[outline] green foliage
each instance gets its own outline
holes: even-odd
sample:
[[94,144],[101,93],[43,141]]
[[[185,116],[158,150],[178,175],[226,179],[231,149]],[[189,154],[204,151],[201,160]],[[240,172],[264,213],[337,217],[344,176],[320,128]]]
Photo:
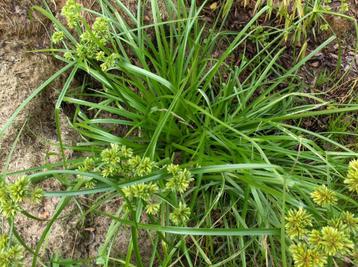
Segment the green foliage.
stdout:
[[[277,7],[277,15],[283,19],[284,27],[273,28],[259,23],[263,17],[269,18],[273,13],[273,1],[257,2],[256,15],[238,31],[226,30],[228,12],[235,1],[226,1],[220,15],[210,24],[203,20],[204,5],[198,7],[195,1],[166,1],[160,9],[157,1],[150,1],[151,22],[146,22],[145,5],[139,0],[135,15],[119,1],[98,0],[100,10],[95,11],[84,8],[74,0],[68,0],[62,11],[69,30],[47,9],[35,8],[54,22],[56,30],[52,40],[55,47],[50,50],[56,58],[67,65],[36,90],[40,91],[67,70],[72,68],[56,104],[56,113],[60,110],[62,101],[73,107],[72,127],[82,136],[81,143],[71,149],[91,155],[86,158],[71,159],[37,168],[29,179],[34,182],[52,178],[58,180],[67,189],[59,192],[45,192],[45,197],[61,197],[55,213],[49,221],[33,252],[33,266],[37,265],[40,250],[44,248],[52,226],[73,197],[88,195],[88,202],[84,207],[76,200],[82,218],[89,216],[104,216],[113,220],[98,252],[97,263],[106,266],[119,263],[130,267],[135,262],[137,266],[289,266],[292,260],[296,266],[323,266],[333,258],[340,263],[348,261],[348,252],[354,256],[357,224],[354,211],[358,206],[354,196],[345,193],[344,182],[348,161],[358,154],[331,138],[331,132],[314,132],[304,127],[304,119],[358,111],[358,105],[329,102],[305,91],[305,81],[298,75],[300,68],[319,51],[334,41],[335,37],[329,38],[306,56],[307,44],[302,46],[299,58],[283,64],[287,48],[282,47],[282,40],[302,41],[307,37],[309,25],[319,16],[332,13],[322,1],[315,1],[313,6],[305,6],[302,1],[295,1],[293,6],[282,0]],[[11,218],[17,213],[18,203],[32,191],[35,199],[40,199],[40,189],[28,189],[27,180],[11,186],[3,185],[10,190],[0,191],[0,200],[4,199],[3,212]],[[130,245],[124,255],[112,255],[111,249],[122,226],[131,228]],[[143,262],[138,231],[146,231],[150,234],[149,260]],[[351,162],[345,182],[351,193],[355,193],[355,164]],[[1,135],[21,110],[36,94],[32,94],[1,129]],[[80,88],[69,88],[78,71],[85,77]],[[106,204],[120,199],[116,212],[107,212]],[[68,264],[75,261],[54,258],[53,262]],[[56,120],[62,150],[60,122]]]
[[[92,26],[82,17],[73,19],[67,15],[67,24],[77,26],[71,34],[45,10],[41,12],[53,20],[57,27],[67,34],[55,56],[66,63],[73,64],[97,82],[63,94],[62,100],[75,107],[72,125],[82,135],[81,151],[97,151],[95,156],[86,160],[78,168],[81,187],[90,192],[103,192],[109,187],[125,197],[118,214],[124,220],[119,220],[117,215],[107,215],[114,220],[99,254],[100,262],[108,263],[108,251],[115,234],[123,223],[129,223],[132,230],[132,244],[128,249],[125,262],[129,263],[133,252],[140,266],[141,258],[137,234],[144,212],[148,216],[151,224],[159,224],[163,227],[192,224],[196,227],[239,229],[281,229],[284,225],[292,238],[309,235],[310,228],[322,216],[319,212],[309,215],[304,209],[285,211],[304,202],[311,209],[316,207],[309,198],[311,193],[315,202],[330,207],[342,198],[321,185],[325,180],[342,181],[348,160],[357,154],[328,137],[329,133],[315,133],[301,127],[301,120],[310,117],[344,113],[358,109],[356,105],[335,105],[304,91],[305,84],[297,74],[300,68],[319,51],[335,39],[331,38],[307,55],[300,50],[301,60],[293,60],[289,69],[282,67],[280,60],[284,50],[280,44],[289,37],[297,41],[305,37],[309,22],[317,16],[330,13],[322,2],[308,8],[297,0],[291,10],[286,1],[280,4],[277,14],[285,21],[284,28],[270,28],[258,24],[258,19],[272,14],[270,3],[260,11],[257,4],[256,15],[238,32],[224,30],[227,17],[217,19],[211,26],[201,20],[203,6],[198,6],[193,2],[188,6],[185,1],[166,1],[164,9],[170,19],[163,21],[157,1],[150,1],[152,20],[149,24],[144,21],[145,7],[138,3],[138,12],[134,15],[119,2],[100,1],[101,11],[96,13],[81,8],[94,22]],[[214,264],[249,265],[246,255],[256,255],[255,262],[264,266],[268,252],[261,250],[259,244],[265,242],[275,264],[288,264],[288,244],[283,230],[280,238],[273,236],[266,241],[258,236],[251,241],[245,237],[221,239],[193,239],[195,247],[178,237],[158,234],[152,244],[152,264],[158,260],[162,266],[175,262],[175,258],[185,258],[184,265],[194,266],[193,257],[199,255],[197,265]],[[269,166],[225,172],[215,167],[213,174],[195,175],[194,166],[224,166],[244,163]],[[299,249],[313,257],[312,261],[322,265],[326,259],[319,259],[318,251],[303,247]],[[103,202],[99,201],[90,211],[98,210]],[[125,137],[117,135],[120,129],[125,129]],[[169,163],[177,161],[186,165],[182,167]],[[157,250],[163,250],[163,258],[156,254]],[[347,197],[346,202],[357,205],[353,200]],[[322,144],[331,146],[331,151],[327,151]],[[229,3],[224,6],[226,12],[231,8]],[[219,219],[214,218],[219,210]],[[293,220],[284,222],[285,217]]]

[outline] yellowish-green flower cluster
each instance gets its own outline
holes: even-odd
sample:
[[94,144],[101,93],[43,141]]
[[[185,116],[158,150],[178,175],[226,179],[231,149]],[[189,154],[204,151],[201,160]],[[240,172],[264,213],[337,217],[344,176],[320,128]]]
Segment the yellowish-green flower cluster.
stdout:
[[348,190],[353,192],[358,193],[358,160],[356,159],[357,160],[353,160],[349,163],[347,176],[345,180],[344,181],[345,184],[347,184]]
[[[159,194],[165,192],[170,192],[183,194],[189,187],[190,183],[193,179],[191,173],[187,169],[183,169],[178,165],[173,164],[169,164],[166,168],[166,170],[170,176],[167,180],[165,184],[165,189],[161,191],[158,185],[153,183],[132,185],[122,190],[126,197],[130,200],[134,199],[134,198],[143,200],[146,204],[145,209],[146,213],[152,215],[156,215],[160,208],[161,202],[155,199],[155,194]],[[185,202],[179,202],[178,207],[175,207],[169,216],[171,222],[175,225],[185,225],[189,219],[191,213],[190,208],[186,206]],[[143,160],[136,156],[131,159],[128,162],[133,166],[141,163],[142,165],[148,167],[144,168],[145,172],[151,172],[152,168],[148,158],[148,164],[143,164]],[[138,162],[135,165],[133,162]]]
[[96,59],[98,53],[107,45],[110,36],[108,20],[102,17],[98,17],[93,24],[91,29],[89,29],[80,35],[80,42],[81,43],[77,44],[76,51],[77,56],[81,59]]
[[73,55],[72,52],[68,51],[64,53],[64,57],[65,59],[70,61],[71,60],[73,59]]
[[3,216],[7,218],[14,217],[19,210],[21,210],[21,204],[26,200],[30,200],[36,203],[40,202],[43,196],[43,192],[41,188],[32,186],[28,177],[25,176],[18,179],[13,183],[5,183],[3,180],[0,184],[0,210]]
[[146,184],[142,183],[143,184],[138,184],[127,187],[123,189],[123,192],[126,197],[131,200],[134,198],[138,198],[144,200],[144,201],[148,201],[151,197],[159,191],[159,189],[158,185],[154,183],[150,183]]
[[187,169],[181,169],[178,165],[172,164],[171,164],[167,166],[167,172],[172,175],[172,177],[168,179],[166,185],[166,189],[175,192],[184,193],[188,188],[191,181],[193,181],[193,177],[192,179],[191,174]]
[[312,226],[312,219],[310,214],[308,214],[306,210],[305,211],[302,207],[297,210],[289,210],[287,215],[285,219],[286,219],[286,225],[285,223],[286,232],[290,238],[302,238],[308,231],[308,227]]
[[[76,25],[86,29],[80,36],[80,41],[75,47],[75,51],[68,51],[64,53],[64,58],[68,60],[72,60],[76,58],[80,60],[89,60],[93,59],[101,62],[100,66],[102,71],[106,72],[110,69],[116,66],[117,63],[120,58],[119,54],[113,53],[105,54],[106,47],[110,42],[110,28],[108,19],[103,17],[97,17],[93,23],[92,27],[88,27],[83,20],[81,16],[81,5],[74,0],[68,0],[62,10],[62,14],[66,19],[69,28],[74,28]],[[64,38],[64,32],[60,31],[56,31],[52,36],[52,42],[55,44],[60,43]]]
[[80,23],[81,19],[81,5],[74,0],[68,0],[62,9],[62,10],[61,14],[65,17],[69,28],[73,28]]
[[286,218],[286,233],[295,243],[289,247],[296,267],[310,267],[323,266],[326,264],[328,256],[342,258],[350,256],[354,248],[354,244],[352,240],[352,236],[355,232],[357,227],[357,220],[351,212],[343,212],[339,218],[330,220],[328,226],[323,227],[320,229],[308,229],[313,226],[311,215],[301,208],[297,210],[290,210]]
[[336,194],[335,192],[329,189],[324,185],[317,187],[315,191],[311,193],[311,196],[314,202],[318,205],[323,207],[326,206],[333,205],[337,203],[337,199]]
[[[329,213],[331,217],[327,217],[327,226],[319,227],[315,229],[310,229],[313,225],[312,216],[301,208],[297,210],[290,210],[286,218],[286,233],[294,242],[290,249],[295,265],[299,267],[306,267],[325,266],[328,257],[335,257],[345,261],[355,262],[354,256],[357,249],[354,244],[358,241],[357,231],[358,233],[358,220],[353,213],[346,211],[341,212],[337,217],[336,211]],[[316,204],[322,207],[330,206],[334,208],[338,201],[336,193],[325,186],[326,185],[322,185],[315,188],[315,190],[311,193],[311,197]],[[357,191],[358,171],[358,160],[352,160],[349,164],[347,179],[345,181],[350,191]]]
[[101,159],[102,163],[101,168],[102,175],[105,177],[113,176],[136,177],[140,177],[148,175],[153,172],[156,167],[156,163],[147,157],[141,157],[137,155],[133,156],[133,150],[124,146],[120,146],[116,144],[112,144],[110,148],[103,150],[101,154]]
[[310,248],[305,244],[303,243],[298,243],[300,244],[290,246],[290,251],[294,260],[295,264],[296,267],[323,267],[327,262],[327,257],[318,250]]
[[[136,199],[140,199],[146,202],[145,210],[147,214],[152,215],[156,215],[160,208],[161,202],[155,199],[155,194],[159,194],[161,191],[157,184],[151,183],[146,184],[139,184],[133,185],[123,189],[124,194],[129,200]],[[166,167],[167,172],[173,176],[168,179],[165,185],[165,190],[174,192],[183,193],[188,189],[190,183],[193,179],[190,172],[186,169],[182,169],[177,165],[171,164]],[[182,202],[179,202],[178,207],[174,208],[169,217],[171,222],[175,225],[185,225],[189,219],[190,213],[190,208],[186,206],[186,204]],[[141,162],[137,156],[132,159],[139,162]]]
[[64,32],[60,31],[55,31],[57,32],[54,32],[51,38],[51,41],[55,44],[57,44],[61,42],[64,38]]
[[[87,157],[83,162],[78,168],[79,171],[84,172],[95,172],[96,170],[96,165],[95,160],[96,159]],[[84,186],[86,189],[90,189],[94,188],[96,184],[92,177],[82,176],[83,175],[78,175],[77,178],[79,179],[83,179],[85,182]]]
[[148,203],[145,208],[146,213],[150,215],[157,215],[159,211],[160,207],[160,203]]
[[[100,172],[103,177],[122,177],[127,178],[140,177],[151,174],[157,167],[156,163],[147,157],[141,157],[137,155],[133,155],[133,150],[122,145],[115,144],[111,144],[110,147],[103,150],[102,151],[99,158],[86,158],[78,168],[78,171],[85,172]],[[90,177],[85,177],[79,174],[78,178],[83,179],[89,182],[87,188],[90,188],[94,186],[94,180]]]
[[343,13],[348,12],[349,10],[349,4],[347,0],[342,0],[339,2],[341,2],[340,4],[339,11]]
[[23,261],[23,250],[21,246],[19,245],[11,245],[8,236],[3,234],[4,235],[0,235],[0,267],[19,266],[23,266],[22,259]]
[[80,171],[85,172],[94,171],[96,167],[95,162],[96,161],[92,158],[87,157],[83,162],[81,166],[77,169]]
[[[125,204],[127,211],[129,206],[135,207],[139,202],[143,203],[145,212],[149,215],[157,215],[163,203],[163,199],[159,195],[168,194],[181,194],[182,201],[172,211],[169,216],[171,222],[175,225],[185,225],[189,218],[191,212],[189,207],[183,202],[184,198],[182,194],[186,192],[189,188],[190,183],[193,179],[190,171],[175,164],[170,164],[163,167],[169,176],[165,183],[147,182],[149,183],[139,183],[123,188],[122,191],[126,200]],[[92,158],[86,158],[77,169],[82,172],[90,172],[101,173],[102,177],[114,178],[119,177],[129,179],[137,177],[141,177],[149,175],[159,168],[157,163],[146,157],[142,157],[134,154],[132,149],[122,145],[112,144],[109,148],[103,149],[98,159]],[[85,184],[86,189],[95,187],[95,180],[89,177],[78,176],[78,178],[88,180]]]
[[320,30],[323,31],[327,31],[329,28],[329,24],[327,23],[322,24],[320,26]]
[[145,210],[148,215],[157,215],[160,209],[161,202],[158,201],[158,200],[157,194],[161,193],[160,192],[160,190],[159,186],[155,183],[151,182],[146,184],[144,183],[137,184],[130,186],[127,187],[122,190],[125,196],[129,202],[125,203],[128,205],[136,205],[136,201],[139,200],[143,201],[145,205]]
[[352,242],[344,231],[341,231],[335,228],[330,226],[326,226],[321,229],[319,239],[316,233],[315,235],[316,237],[314,245],[321,249],[323,252],[330,256],[341,255],[345,255],[353,249],[353,244]]
[[358,219],[353,213],[346,211],[341,214],[340,219],[343,225],[345,225],[349,233],[350,232],[354,234],[357,234],[358,232]]
[[328,225],[336,228],[342,231],[344,231],[348,233],[349,234],[357,234],[358,230],[358,218],[356,218],[354,214],[348,211],[343,211],[339,217],[333,218],[328,221]]
[[157,166],[157,164],[153,161],[149,159],[151,158],[146,157],[142,158],[138,156],[134,156],[136,157],[131,157],[128,161],[128,166],[130,169],[131,170],[127,170],[131,173],[132,176],[140,177],[148,175],[152,173],[153,171]]
[[[311,215],[301,208],[297,210],[290,210],[286,218],[286,233],[294,242],[290,249],[296,267],[306,267],[325,266],[328,257],[337,257],[345,260],[349,259],[354,263],[354,253],[357,249],[354,244],[357,242],[358,220],[354,214],[348,211],[343,211],[339,216],[328,219],[327,225],[318,229],[308,229],[313,226]],[[337,202],[337,194],[323,185],[317,187],[311,194],[313,201],[318,205],[323,207],[328,206],[334,206]],[[345,181],[351,191],[356,191],[355,185],[358,175],[358,160],[350,161],[347,178]]]
[[181,202],[180,201],[178,207],[174,208],[173,212],[171,213],[169,219],[170,217],[171,222],[175,225],[181,226],[186,225],[189,220],[191,212],[189,207],[187,207],[185,203]]
[[105,72],[109,70],[110,68],[115,67],[116,64],[120,57],[118,54],[114,53],[111,54],[111,55],[107,57],[103,57],[97,54],[96,59],[104,62],[100,65],[100,66],[102,70],[103,71]]

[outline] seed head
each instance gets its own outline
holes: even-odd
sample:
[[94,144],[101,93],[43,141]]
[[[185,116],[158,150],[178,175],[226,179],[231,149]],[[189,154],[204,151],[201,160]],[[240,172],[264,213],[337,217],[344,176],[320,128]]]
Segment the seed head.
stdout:
[[174,212],[171,213],[169,218],[174,225],[186,225],[186,224],[189,220],[189,219],[191,212],[189,207],[187,207],[185,203],[179,202],[179,206],[172,211]]
[[180,170],[181,170],[179,165],[175,164],[172,163],[172,164],[167,165],[166,169],[168,173],[174,176],[175,175],[177,175]]
[[160,204],[158,203],[151,203],[147,204],[145,209],[147,214],[152,215],[157,215],[158,212],[160,208]]
[[15,181],[13,184],[9,185],[9,193],[12,200],[16,203],[23,201],[29,191],[28,191],[30,183],[30,181],[27,176],[23,176]]
[[324,252],[328,255],[333,256],[339,254],[344,255],[351,251],[352,248],[353,250],[353,244],[351,240],[347,237],[346,233],[335,228],[330,226],[327,226],[322,228],[321,233],[321,239],[320,246]]
[[289,210],[287,215],[285,219],[286,219],[286,223],[285,225],[286,231],[288,235],[292,239],[296,237],[300,238],[304,236],[307,232],[307,227],[312,226],[312,221],[310,213],[309,215],[302,207],[297,210]]
[[57,32],[54,32],[51,38],[52,42],[55,44],[57,44],[61,42],[64,38],[64,32],[60,31],[55,31]]
[[81,5],[74,0],[68,0],[62,9],[62,14],[66,19],[69,28],[73,28],[77,25],[78,25],[81,20],[81,14],[80,16],[81,9]]
[[64,53],[64,57],[65,59],[70,61],[71,60],[73,59],[73,56],[71,52],[69,51],[68,51]]
[[314,202],[319,205],[325,207],[323,206],[333,205],[337,203],[337,199],[336,194],[335,192],[329,189],[324,185],[320,186],[315,188],[317,189],[311,193],[311,196]]
[[191,174],[187,169],[179,170],[181,169],[173,171],[172,170],[173,176],[170,178],[169,178],[166,184],[166,189],[175,192],[184,193],[188,188],[191,181],[193,181],[193,177],[192,179]]
[[43,193],[44,193],[42,188],[38,187],[34,188],[31,192],[31,198],[33,202],[38,204],[39,203],[42,201],[43,197]]
[[354,234],[358,232],[358,218],[352,213],[348,211],[345,211],[341,214],[340,219],[345,226],[346,224],[347,229]]
[[114,53],[111,54],[111,55],[104,59],[104,61],[100,66],[103,72],[105,72],[112,68],[116,66],[117,60],[121,57],[118,54]]
[[126,197],[130,200],[134,198],[138,198],[144,200],[144,201],[148,201],[154,194],[158,192],[159,188],[157,184],[153,183],[149,183],[147,184],[141,183],[143,184],[138,184],[127,187],[123,189],[123,192]]
[[136,176],[137,176],[141,177],[147,175],[148,175],[152,172],[155,167],[156,166],[154,161],[147,157],[143,158],[142,158],[136,168],[136,172],[135,170]]
[[346,179],[344,181],[345,184],[347,184],[348,190],[353,192],[358,193],[358,160],[353,160],[349,163],[348,170],[348,171]]
[[309,248],[306,244],[302,243],[298,243],[300,244],[290,246],[290,251],[292,255],[294,262],[294,266],[297,267],[322,267],[326,264],[327,260],[327,257],[319,251],[314,249]]
[[116,144],[111,144],[111,148],[105,149],[101,152],[101,159],[103,163],[114,166],[114,165],[119,164],[121,160],[120,147]]

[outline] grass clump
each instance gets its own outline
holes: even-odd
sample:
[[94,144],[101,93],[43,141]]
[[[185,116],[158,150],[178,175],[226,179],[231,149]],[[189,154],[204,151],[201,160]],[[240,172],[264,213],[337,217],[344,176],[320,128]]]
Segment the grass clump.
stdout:
[[[353,213],[358,205],[353,195],[355,176],[354,162],[350,164],[346,179],[347,162],[358,155],[354,151],[332,139],[329,132],[315,132],[305,128],[302,121],[308,118],[357,111],[358,105],[329,102],[305,91],[306,85],[299,75],[299,70],[317,53],[335,40],[333,35],[309,53],[300,53],[301,59],[285,62],[284,57],[288,52],[281,42],[289,34],[294,34],[302,24],[302,20],[292,19],[285,29],[260,25],[260,19],[270,15],[271,7],[268,2],[240,31],[225,30],[226,16],[217,18],[211,25],[202,20],[203,5],[197,6],[195,1],[165,1],[164,8],[167,19],[163,19],[157,1],[149,1],[152,19],[147,23],[145,4],[138,0],[137,12],[133,13],[119,1],[98,1],[100,10],[88,10],[72,0],[67,2],[62,13],[66,19],[66,25],[62,24],[51,12],[49,8],[34,8],[52,20],[56,30],[52,37],[54,47],[48,51],[66,65],[43,85],[39,90],[66,71],[72,69],[56,102],[56,122],[62,155],[66,147],[62,144],[59,111],[64,103],[73,107],[72,125],[82,137],[81,143],[69,149],[86,153],[88,157],[69,160],[64,157],[60,164],[46,165],[27,177],[34,183],[47,179],[58,179],[67,189],[59,192],[45,192],[45,197],[61,197],[61,201],[33,252],[33,267],[38,263],[39,250],[45,246],[53,224],[73,198],[85,195],[89,197],[89,205],[79,208],[82,218],[91,215],[109,217],[112,221],[96,259],[83,259],[106,266],[119,263],[127,265],[155,266],[289,266],[292,262],[297,266],[322,266],[333,261],[341,262],[354,261],[346,256],[354,250],[356,220]],[[121,255],[111,255],[111,249],[122,226],[130,228],[131,236],[127,251]],[[143,260],[139,237],[140,231],[146,231],[150,237],[149,258]],[[112,199],[122,199],[116,212],[106,212],[105,206]],[[86,75],[80,88],[69,88],[78,73]],[[14,189],[18,198],[24,191]],[[347,192],[343,180],[353,190]]]

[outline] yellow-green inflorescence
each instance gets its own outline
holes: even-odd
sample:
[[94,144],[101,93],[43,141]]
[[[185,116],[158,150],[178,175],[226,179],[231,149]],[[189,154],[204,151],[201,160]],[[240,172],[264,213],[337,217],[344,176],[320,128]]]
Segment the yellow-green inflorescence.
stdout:
[[345,225],[347,229],[347,231],[353,234],[357,234],[358,232],[358,218],[352,213],[348,211],[346,211],[341,214],[340,218],[339,218],[343,225]]
[[294,260],[295,264],[296,267],[320,267],[324,266],[327,262],[327,257],[318,250],[316,249],[309,248],[306,244],[302,243],[298,243],[298,244],[293,245],[290,247],[290,251]]
[[185,203],[179,202],[179,203],[178,207],[174,208],[173,212],[170,215],[170,219],[174,225],[180,225],[178,226],[186,225],[190,217],[191,212],[189,207],[187,207]]
[[15,216],[17,212],[21,210],[21,206],[25,201],[29,201],[37,203],[40,202],[43,196],[43,192],[41,188],[32,186],[30,180],[27,176],[23,176],[18,179],[13,183],[7,183],[4,181],[0,182],[0,210],[2,215],[7,218],[11,218]]
[[285,226],[286,230],[287,233],[290,238],[300,238],[304,237],[304,235],[308,233],[308,227],[312,226],[312,220],[311,215],[307,213],[307,211],[302,208],[297,209],[299,210],[289,210],[287,215],[286,218],[286,222]]
[[82,8],[80,4],[75,1],[77,0],[68,0],[62,9],[62,10],[61,14],[65,17],[68,25],[71,29],[78,25],[80,25],[79,24],[81,20],[81,8]]
[[[122,189],[123,194],[126,202],[126,209],[129,205],[133,206],[137,205],[139,201],[143,203],[145,212],[149,215],[153,216],[158,214],[162,204],[163,204],[161,196],[171,194],[177,195],[182,201],[172,206],[172,211],[169,216],[171,222],[175,225],[185,225],[188,221],[191,213],[190,208],[186,206],[183,195],[189,188],[190,184],[193,180],[192,174],[188,169],[179,167],[179,165],[171,164],[160,167],[158,163],[147,157],[143,157],[134,154],[133,150],[123,145],[113,144],[109,147],[102,150],[99,158],[86,158],[78,168],[78,171],[92,173],[92,172],[101,174],[103,177],[113,179],[120,179],[124,178],[128,180],[151,175],[155,171],[162,170],[168,178],[162,183],[152,181],[145,183],[136,183]],[[96,186],[96,181],[92,178],[85,175],[79,175],[78,178],[86,180],[84,187],[88,188],[92,188]]]
[[140,177],[148,175],[152,173],[157,167],[155,162],[151,160],[147,157],[141,157],[137,155],[133,155],[133,150],[125,146],[121,146],[116,144],[112,144],[110,148],[106,149],[101,152],[101,158],[102,164],[100,168],[101,172],[104,177],[116,176],[131,177]]
[[344,181],[345,185],[346,183],[349,191],[350,191],[358,194],[358,160],[356,159],[357,160],[353,160],[349,163],[347,176],[345,180]]
[[140,199],[144,201],[148,201],[154,194],[158,193],[159,189],[158,185],[154,183],[143,184],[142,182],[142,184],[138,184],[127,187],[123,189],[124,194],[127,198],[131,200],[135,198]]
[[103,50],[108,43],[110,35],[109,28],[108,19],[101,17],[97,17],[95,21],[92,26],[92,28],[87,30],[80,35],[80,42],[81,43],[77,44],[76,51],[77,56],[81,59],[96,59],[98,53]]
[[[111,35],[109,20],[104,17],[97,17],[92,26],[87,25],[84,18],[82,18],[81,12],[82,6],[74,0],[68,0],[62,10],[62,14],[65,18],[69,28],[72,29],[78,26],[78,29],[85,29],[79,36],[79,41],[74,47],[73,51],[69,50],[64,53],[64,58],[67,60],[72,60],[76,59],[81,61],[90,60],[96,60],[103,72],[107,72],[112,68],[116,67],[120,59],[119,53],[109,53],[109,47]],[[64,40],[65,34],[63,31],[55,31],[52,36],[52,43],[57,44]],[[70,45],[66,45],[65,48],[69,49]]]
[[[337,217],[337,211],[328,216],[326,226],[321,227],[318,221],[316,226],[313,218],[303,207],[295,210],[289,210],[285,219],[286,221],[285,225],[287,236],[294,242],[290,247],[290,251],[296,267],[305,267],[326,266],[328,258],[335,257],[347,262],[356,262],[355,255],[356,250],[355,243],[357,243],[358,221],[354,214],[348,211],[340,211]],[[324,208],[331,207],[335,207],[338,202],[337,194],[332,190],[323,185],[314,188],[316,189],[311,193],[311,197],[315,204]],[[351,187],[354,182],[355,177],[358,177],[358,161],[352,161],[349,165],[348,177],[346,183]],[[355,191],[355,189],[350,188],[350,191]]]
[[24,266],[22,262],[23,258],[23,254],[24,252],[21,246],[19,245],[14,245],[10,244],[10,241],[8,236],[4,234],[0,235],[0,267],[19,266]]
[[321,236],[319,241],[318,242],[318,247],[322,249],[327,255],[332,256],[339,255],[337,254],[343,255],[347,255],[353,248],[353,244],[352,242],[344,231],[341,231],[335,228],[330,226],[326,226],[321,229]]
[[[325,266],[328,257],[347,257],[353,250],[354,246],[349,233],[345,230],[345,226],[341,229],[331,226],[326,226],[319,229],[308,229],[313,226],[311,216],[304,210],[301,208],[295,211],[290,211],[286,219],[286,231],[288,235],[292,240],[294,244],[290,246],[290,251],[296,267],[308,267]],[[346,216],[344,213],[342,216]]]
[[51,38],[51,41],[55,44],[57,44],[61,42],[64,38],[64,32],[60,31],[55,31],[57,32],[54,32]]
[[333,205],[337,203],[337,199],[336,194],[335,192],[329,189],[324,185],[317,187],[316,190],[311,193],[311,196],[314,202],[318,205],[323,207],[326,206]]
[[168,165],[166,169],[167,169],[168,173],[172,175],[173,176],[167,180],[166,187],[167,189],[175,192],[184,193],[188,188],[191,181],[193,181],[193,177],[192,179],[191,174],[187,169],[182,169],[177,165],[173,164],[169,164],[171,165]]

